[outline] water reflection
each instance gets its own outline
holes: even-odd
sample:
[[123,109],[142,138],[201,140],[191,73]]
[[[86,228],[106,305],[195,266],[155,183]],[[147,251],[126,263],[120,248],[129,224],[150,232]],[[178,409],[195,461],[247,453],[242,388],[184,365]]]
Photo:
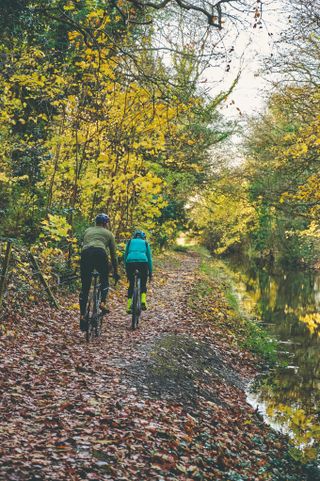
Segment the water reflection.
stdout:
[[250,402],[259,407],[271,424],[281,426],[281,430],[289,432],[296,446],[304,448],[306,457],[315,457],[314,448],[320,441],[320,333],[320,275],[310,271],[284,270],[278,269],[273,271],[243,262],[239,259],[232,259],[228,263],[240,292],[243,306],[246,311],[255,312],[262,321],[269,332],[279,340],[279,356],[282,364],[260,380],[259,385],[255,387],[255,392],[250,394]]

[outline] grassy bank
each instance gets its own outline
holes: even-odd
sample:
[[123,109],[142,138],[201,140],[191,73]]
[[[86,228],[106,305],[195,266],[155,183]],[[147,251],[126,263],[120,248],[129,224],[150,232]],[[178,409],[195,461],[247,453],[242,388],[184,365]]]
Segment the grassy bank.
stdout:
[[217,327],[220,328],[223,334],[227,335],[231,342],[239,347],[250,351],[261,359],[264,364],[273,364],[276,360],[276,341],[270,337],[268,333],[260,326],[256,320],[251,318],[241,307],[241,300],[236,287],[232,279],[229,275],[223,263],[216,259],[212,258],[204,248],[194,246],[189,250],[196,253],[201,256],[201,261],[196,283],[195,283],[190,301],[192,307],[198,311],[206,318],[211,318]]

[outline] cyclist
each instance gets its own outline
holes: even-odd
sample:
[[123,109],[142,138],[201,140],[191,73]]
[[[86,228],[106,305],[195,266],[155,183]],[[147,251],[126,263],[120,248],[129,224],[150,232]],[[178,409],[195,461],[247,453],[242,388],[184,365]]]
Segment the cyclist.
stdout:
[[135,271],[139,270],[141,278],[141,308],[145,311],[147,308],[146,298],[148,274],[150,282],[152,278],[152,271],[153,267],[151,250],[146,238],[146,234],[140,230],[136,230],[132,239],[128,241],[124,256],[124,261],[126,269],[127,277],[129,281],[127,308],[127,312],[131,314],[133,292],[134,288],[134,279]]
[[113,276],[116,281],[119,281],[118,268],[118,261],[116,253],[116,246],[114,236],[108,228],[109,222],[109,215],[102,213],[95,218],[95,226],[89,227],[84,234],[83,246],[81,254],[80,267],[82,288],[79,296],[80,306],[80,330],[86,330],[86,321],[85,317],[87,301],[91,283],[91,275],[94,268],[99,272],[101,285],[101,300],[100,307],[103,313],[109,312],[107,301],[107,297],[109,285],[109,271],[107,251],[110,251],[112,267],[114,272]]

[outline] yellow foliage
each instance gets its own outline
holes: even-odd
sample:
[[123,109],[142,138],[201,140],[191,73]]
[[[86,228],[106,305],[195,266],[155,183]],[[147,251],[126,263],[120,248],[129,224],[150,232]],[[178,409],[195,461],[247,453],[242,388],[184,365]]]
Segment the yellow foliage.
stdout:
[[253,207],[248,200],[246,192],[246,184],[238,181],[235,183],[230,182],[228,178],[222,178],[213,185],[211,190],[209,189],[197,197],[193,203],[192,214],[195,223],[199,229],[207,231],[211,235],[218,239],[218,243],[215,246],[215,253],[220,254],[224,253],[227,249],[241,242],[241,238],[254,228],[256,221],[256,213]]
[[6,176],[8,175],[4,174],[6,173],[0,172],[0,182],[5,183],[10,183],[10,178]]
[[42,227],[47,237],[48,236],[53,240],[58,241],[62,239],[69,239],[70,234],[71,230],[71,226],[64,217],[57,215],[48,214],[48,219],[42,220]]
[[311,334],[315,333],[315,331],[319,337],[320,335],[320,329],[319,331],[320,323],[320,313],[315,312],[310,314],[300,315],[299,320],[305,324],[308,328]]
[[317,455],[317,449],[313,446],[319,443],[320,437],[320,427],[315,416],[307,415],[303,409],[298,407],[293,407],[281,403],[277,404],[270,404],[267,409],[267,415],[276,420],[280,420],[290,434],[290,442],[301,451],[299,455],[305,461],[315,459]]
[[[192,123],[192,108],[202,103],[197,97],[183,102],[170,85],[166,86],[166,96],[161,88],[131,79],[127,76],[128,68],[143,68],[144,73],[165,70],[165,65],[148,62],[148,51],[135,55],[136,66],[128,66],[126,57],[119,55],[118,37],[114,34],[115,44],[106,27],[110,20],[105,9],[87,2],[87,7],[82,9],[80,21],[83,31],[94,32],[86,38],[70,24],[70,29],[65,40],[68,44],[64,59],[54,59],[47,50],[17,43],[12,52],[3,47],[5,56],[15,66],[6,70],[6,75],[0,76],[0,89],[2,93],[0,115],[1,135],[0,158],[6,158],[0,177],[0,183],[18,190],[24,182],[35,182],[34,189],[19,194],[18,206],[22,210],[27,204],[34,213],[38,194],[43,212],[66,212],[60,215],[50,214],[42,223],[42,237],[63,246],[74,243],[71,231],[77,216],[88,221],[92,220],[98,211],[107,211],[112,219],[112,228],[118,238],[127,236],[133,226],[139,225],[149,232],[157,230],[157,221],[167,203],[167,187],[163,179],[163,168],[172,169],[176,165],[194,173],[202,172],[203,168],[198,166],[197,159],[191,163],[183,147],[189,147],[189,155],[197,141],[188,137],[186,126]],[[27,152],[26,159],[35,157],[40,164],[40,170],[34,178],[14,177],[11,162],[12,145],[20,152]],[[70,18],[79,12],[77,0],[67,0],[62,8]],[[165,236],[173,235],[177,226],[176,221],[169,221],[160,226]],[[130,34],[121,31],[121,41],[124,46],[131,46]],[[43,254],[43,260],[53,256],[53,252],[47,249]],[[150,39],[145,38],[144,45],[150,45]],[[19,132],[17,146],[14,132]]]
[[[119,84],[113,82],[115,64],[108,54],[108,49],[103,46],[99,52],[84,45],[78,52],[77,67],[88,73],[88,84],[84,90],[89,100],[95,95],[95,103],[99,105],[99,113],[90,101],[82,108],[83,98],[72,93],[55,104],[59,112],[56,116],[52,134],[45,146],[51,153],[49,160],[44,160],[42,166],[44,177],[52,181],[51,202],[63,208],[67,205],[74,209],[79,209],[87,218],[92,218],[97,210],[107,210],[112,218],[112,226],[118,236],[124,235],[132,225],[139,223],[150,229],[154,227],[154,219],[158,217],[166,203],[163,198],[164,184],[161,178],[154,172],[152,159],[160,155],[166,158],[166,139],[174,132],[174,136],[179,136],[176,126],[178,116],[188,111],[188,106],[180,104],[177,99],[170,108],[161,99],[161,92],[150,93],[136,82],[128,83],[125,89]],[[62,82],[57,75],[56,80],[56,88],[64,88],[63,82],[68,82],[65,77]],[[104,14],[98,10],[90,12],[89,20]],[[70,31],[69,38],[70,42],[79,41],[76,33]],[[99,93],[93,92],[92,82],[99,82]],[[76,128],[74,126],[74,118],[78,119]]]

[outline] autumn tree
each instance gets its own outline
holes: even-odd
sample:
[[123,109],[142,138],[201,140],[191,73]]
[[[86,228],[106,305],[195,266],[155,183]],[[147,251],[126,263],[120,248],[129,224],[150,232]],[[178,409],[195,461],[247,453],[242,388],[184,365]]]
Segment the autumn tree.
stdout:
[[306,0],[296,0],[285,5],[289,16],[289,28],[282,34],[278,44],[278,51],[269,63],[268,68],[273,73],[274,91],[270,99],[265,113],[261,116],[251,120],[249,138],[247,142],[247,174],[250,184],[250,198],[258,210],[259,226],[256,232],[256,247],[262,252],[272,251],[274,255],[284,257],[287,261],[312,262],[318,250],[319,201],[316,191],[319,184],[318,171],[319,151],[318,147],[319,125],[318,113],[319,109],[319,20],[317,3]]
[[[88,2],[53,2],[49,6],[40,1],[8,6],[8,24],[2,31],[3,42],[1,48],[3,67],[0,79],[1,99],[1,172],[0,183],[3,194],[1,204],[6,220],[1,224],[2,235],[20,237],[32,243],[43,229],[43,220],[47,221],[45,232],[51,226],[55,236],[61,216],[61,233],[65,231],[65,222],[80,235],[81,227],[91,221],[97,210],[106,210],[111,214],[114,230],[118,238],[125,237],[137,223],[162,242],[172,239],[184,220],[184,207],[192,190],[204,182],[208,173],[210,146],[224,138],[224,129],[216,112],[217,104],[224,98],[208,99],[206,90],[198,88],[199,71],[194,54],[175,52],[170,65],[154,53],[152,27],[137,23],[127,26],[114,4],[92,5]],[[32,35],[28,25],[33,25]]]

